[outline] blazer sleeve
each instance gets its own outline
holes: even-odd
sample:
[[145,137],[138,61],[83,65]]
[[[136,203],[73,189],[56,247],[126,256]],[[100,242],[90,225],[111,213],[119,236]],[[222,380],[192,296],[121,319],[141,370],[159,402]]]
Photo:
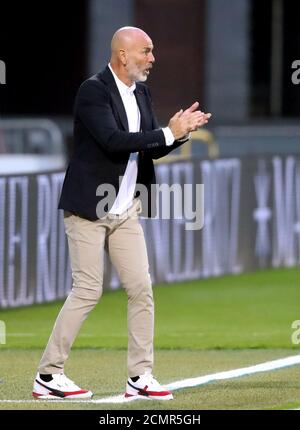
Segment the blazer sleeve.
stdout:
[[89,131],[99,145],[109,153],[128,152],[137,152],[142,150],[147,151],[155,148],[166,147],[164,135],[162,130],[158,128],[150,131],[132,133],[120,130],[113,113],[110,94],[105,85],[95,80],[89,79],[82,84],[78,92],[75,103],[75,118],[79,119]]

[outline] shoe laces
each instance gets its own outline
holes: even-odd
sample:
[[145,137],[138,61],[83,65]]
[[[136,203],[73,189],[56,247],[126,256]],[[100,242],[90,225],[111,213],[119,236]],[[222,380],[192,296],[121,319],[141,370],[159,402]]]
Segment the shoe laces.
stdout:
[[68,386],[72,385],[70,386],[75,385],[74,381],[73,381],[67,377],[64,373],[62,373],[57,377],[58,381],[57,381],[61,386],[70,387]]
[[141,375],[143,379],[147,384],[149,386],[158,386],[160,385],[156,379],[151,373],[147,372],[145,372],[144,375]]

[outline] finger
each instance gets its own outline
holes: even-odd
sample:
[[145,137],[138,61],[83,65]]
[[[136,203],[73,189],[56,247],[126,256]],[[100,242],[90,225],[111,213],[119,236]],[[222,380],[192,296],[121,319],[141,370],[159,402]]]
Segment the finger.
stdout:
[[186,110],[183,112],[183,116],[187,118],[188,119],[196,118],[197,117],[201,117],[206,114],[205,113],[199,110],[196,110],[192,112],[188,110]]
[[205,118],[205,114],[201,113],[203,112],[197,111],[193,113],[191,113],[189,118],[191,121],[195,121],[200,120],[204,118]]
[[210,119],[212,115],[211,113],[205,113],[201,111],[196,111],[192,113],[190,113],[190,117],[194,119],[199,118]]
[[207,114],[203,113],[199,115],[194,115],[194,119],[204,120],[208,120],[210,119],[212,115],[209,113]]
[[199,106],[199,102],[194,102],[191,106],[184,111],[184,113],[188,112],[191,113],[189,112],[194,112]]
[[199,118],[194,121],[191,122],[190,125],[195,127],[195,129],[196,129],[208,123],[209,117],[208,119],[205,115],[201,118]]
[[196,122],[195,129],[195,130],[199,128],[208,123],[208,120],[206,119],[204,119],[200,121],[197,123]]

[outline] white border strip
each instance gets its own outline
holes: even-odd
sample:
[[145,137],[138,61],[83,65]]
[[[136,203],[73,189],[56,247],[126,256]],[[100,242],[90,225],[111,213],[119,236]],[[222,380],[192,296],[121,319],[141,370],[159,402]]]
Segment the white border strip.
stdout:
[[179,381],[171,383],[167,386],[168,389],[173,390],[201,385],[214,381],[234,378],[254,374],[256,373],[279,369],[298,364],[300,364],[300,355],[296,355],[285,358],[270,361],[260,364],[243,368],[227,371],[217,373],[200,377],[192,378]]
[[[295,365],[300,364],[300,355],[297,355],[271,361],[270,361],[256,365],[233,370],[221,372],[203,376],[176,381],[164,386],[168,389],[172,391],[190,387],[194,387],[206,384],[210,382],[221,380],[230,379],[253,374],[263,372],[279,369]],[[122,394],[120,395],[92,400],[49,400],[53,403],[93,403],[97,404],[114,403],[126,403],[137,399],[125,398],[123,394]],[[0,404],[5,403],[40,403],[44,401],[40,400],[29,400],[26,399],[22,400],[0,400]],[[144,400],[148,400],[145,396]]]

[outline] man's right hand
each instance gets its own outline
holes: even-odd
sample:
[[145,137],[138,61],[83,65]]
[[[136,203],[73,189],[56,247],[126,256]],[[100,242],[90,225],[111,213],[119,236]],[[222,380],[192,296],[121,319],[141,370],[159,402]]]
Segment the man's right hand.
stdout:
[[168,126],[171,130],[175,140],[181,139],[189,133],[196,130],[200,127],[207,123],[211,115],[210,113],[206,114],[196,109],[199,107],[199,103],[195,101],[189,108],[184,111],[182,109],[173,116],[170,120]]

